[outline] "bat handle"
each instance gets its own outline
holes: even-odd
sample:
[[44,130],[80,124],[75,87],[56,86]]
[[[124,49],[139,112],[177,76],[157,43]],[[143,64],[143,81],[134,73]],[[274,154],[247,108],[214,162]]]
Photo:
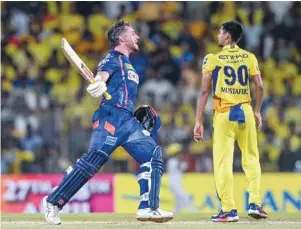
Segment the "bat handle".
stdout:
[[107,92],[104,92],[103,96],[104,94],[104,96],[107,100],[111,100],[112,96]]
[[[107,100],[111,100],[112,96],[107,92],[103,92],[105,93],[103,94],[106,99]],[[90,80],[91,83],[95,83],[96,82],[94,78],[93,80]]]
[[[103,92],[105,93],[103,94],[106,99],[107,100],[111,100],[112,96],[107,92]],[[91,83],[95,83],[96,82],[93,78],[93,80],[91,80]]]

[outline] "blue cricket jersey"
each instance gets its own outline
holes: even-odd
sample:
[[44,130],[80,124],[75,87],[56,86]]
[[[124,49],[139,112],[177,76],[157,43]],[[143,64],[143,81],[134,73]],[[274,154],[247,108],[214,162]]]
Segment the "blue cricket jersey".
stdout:
[[139,77],[135,70],[131,64],[129,58],[120,52],[115,50],[111,50],[102,61],[98,64],[98,71],[104,71],[109,73],[109,78],[107,82],[107,92],[112,96],[111,100],[106,100],[104,96],[102,98],[102,105],[110,105],[120,107],[128,110],[133,113],[134,111],[134,104],[137,94],[138,87],[139,81]]

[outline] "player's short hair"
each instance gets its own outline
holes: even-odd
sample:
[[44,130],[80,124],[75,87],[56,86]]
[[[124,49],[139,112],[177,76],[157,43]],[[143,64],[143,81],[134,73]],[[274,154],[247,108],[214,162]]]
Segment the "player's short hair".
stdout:
[[125,23],[123,20],[119,20],[111,26],[108,31],[107,36],[110,43],[113,48],[119,45],[119,36],[126,30],[126,26],[130,26],[130,24],[129,23]]
[[231,36],[232,41],[237,43],[241,38],[243,33],[243,28],[242,24],[236,21],[229,21],[222,24],[222,27],[224,31],[229,33]]

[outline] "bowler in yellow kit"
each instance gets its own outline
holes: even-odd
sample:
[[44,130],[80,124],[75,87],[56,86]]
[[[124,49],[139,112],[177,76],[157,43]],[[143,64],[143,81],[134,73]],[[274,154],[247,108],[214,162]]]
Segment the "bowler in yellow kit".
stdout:
[[[210,53],[204,58],[202,70],[202,84],[198,98],[196,112],[196,123],[194,129],[194,139],[198,142],[203,139],[203,121],[205,108],[211,88],[214,101],[213,106],[214,111],[213,124],[213,153],[214,173],[216,190],[221,202],[222,207],[217,215],[212,216],[213,222],[235,222],[239,220],[234,199],[233,169],[233,157],[235,140],[237,141],[242,154],[242,166],[247,178],[249,197],[249,205],[248,214],[256,219],[268,217],[261,205],[260,189],[261,171],[257,141],[257,131],[260,131],[262,124],[260,112],[263,98],[263,85],[257,60],[254,54],[238,47],[237,44],[241,37],[243,32],[243,28],[241,24],[235,21],[230,21],[222,24],[218,37],[219,46],[223,49],[216,53]],[[256,83],[256,104],[253,111],[251,103],[250,80]]]

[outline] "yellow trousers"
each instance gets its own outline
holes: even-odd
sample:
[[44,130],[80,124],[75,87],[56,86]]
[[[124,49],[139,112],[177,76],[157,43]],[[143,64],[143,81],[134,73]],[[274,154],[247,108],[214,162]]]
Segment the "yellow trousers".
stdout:
[[249,193],[249,203],[254,203],[261,206],[260,190],[261,172],[257,142],[257,134],[256,125],[252,108],[250,104],[243,104],[242,107],[245,114],[245,125],[240,127],[237,121],[229,121],[229,111],[223,113],[215,112],[213,120],[213,125],[214,129],[213,134],[213,158],[215,182],[217,193],[221,201],[223,211],[226,212],[236,209],[234,198],[233,166],[234,146],[236,139],[242,154],[242,167],[245,173],[247,180],[247,189]]

